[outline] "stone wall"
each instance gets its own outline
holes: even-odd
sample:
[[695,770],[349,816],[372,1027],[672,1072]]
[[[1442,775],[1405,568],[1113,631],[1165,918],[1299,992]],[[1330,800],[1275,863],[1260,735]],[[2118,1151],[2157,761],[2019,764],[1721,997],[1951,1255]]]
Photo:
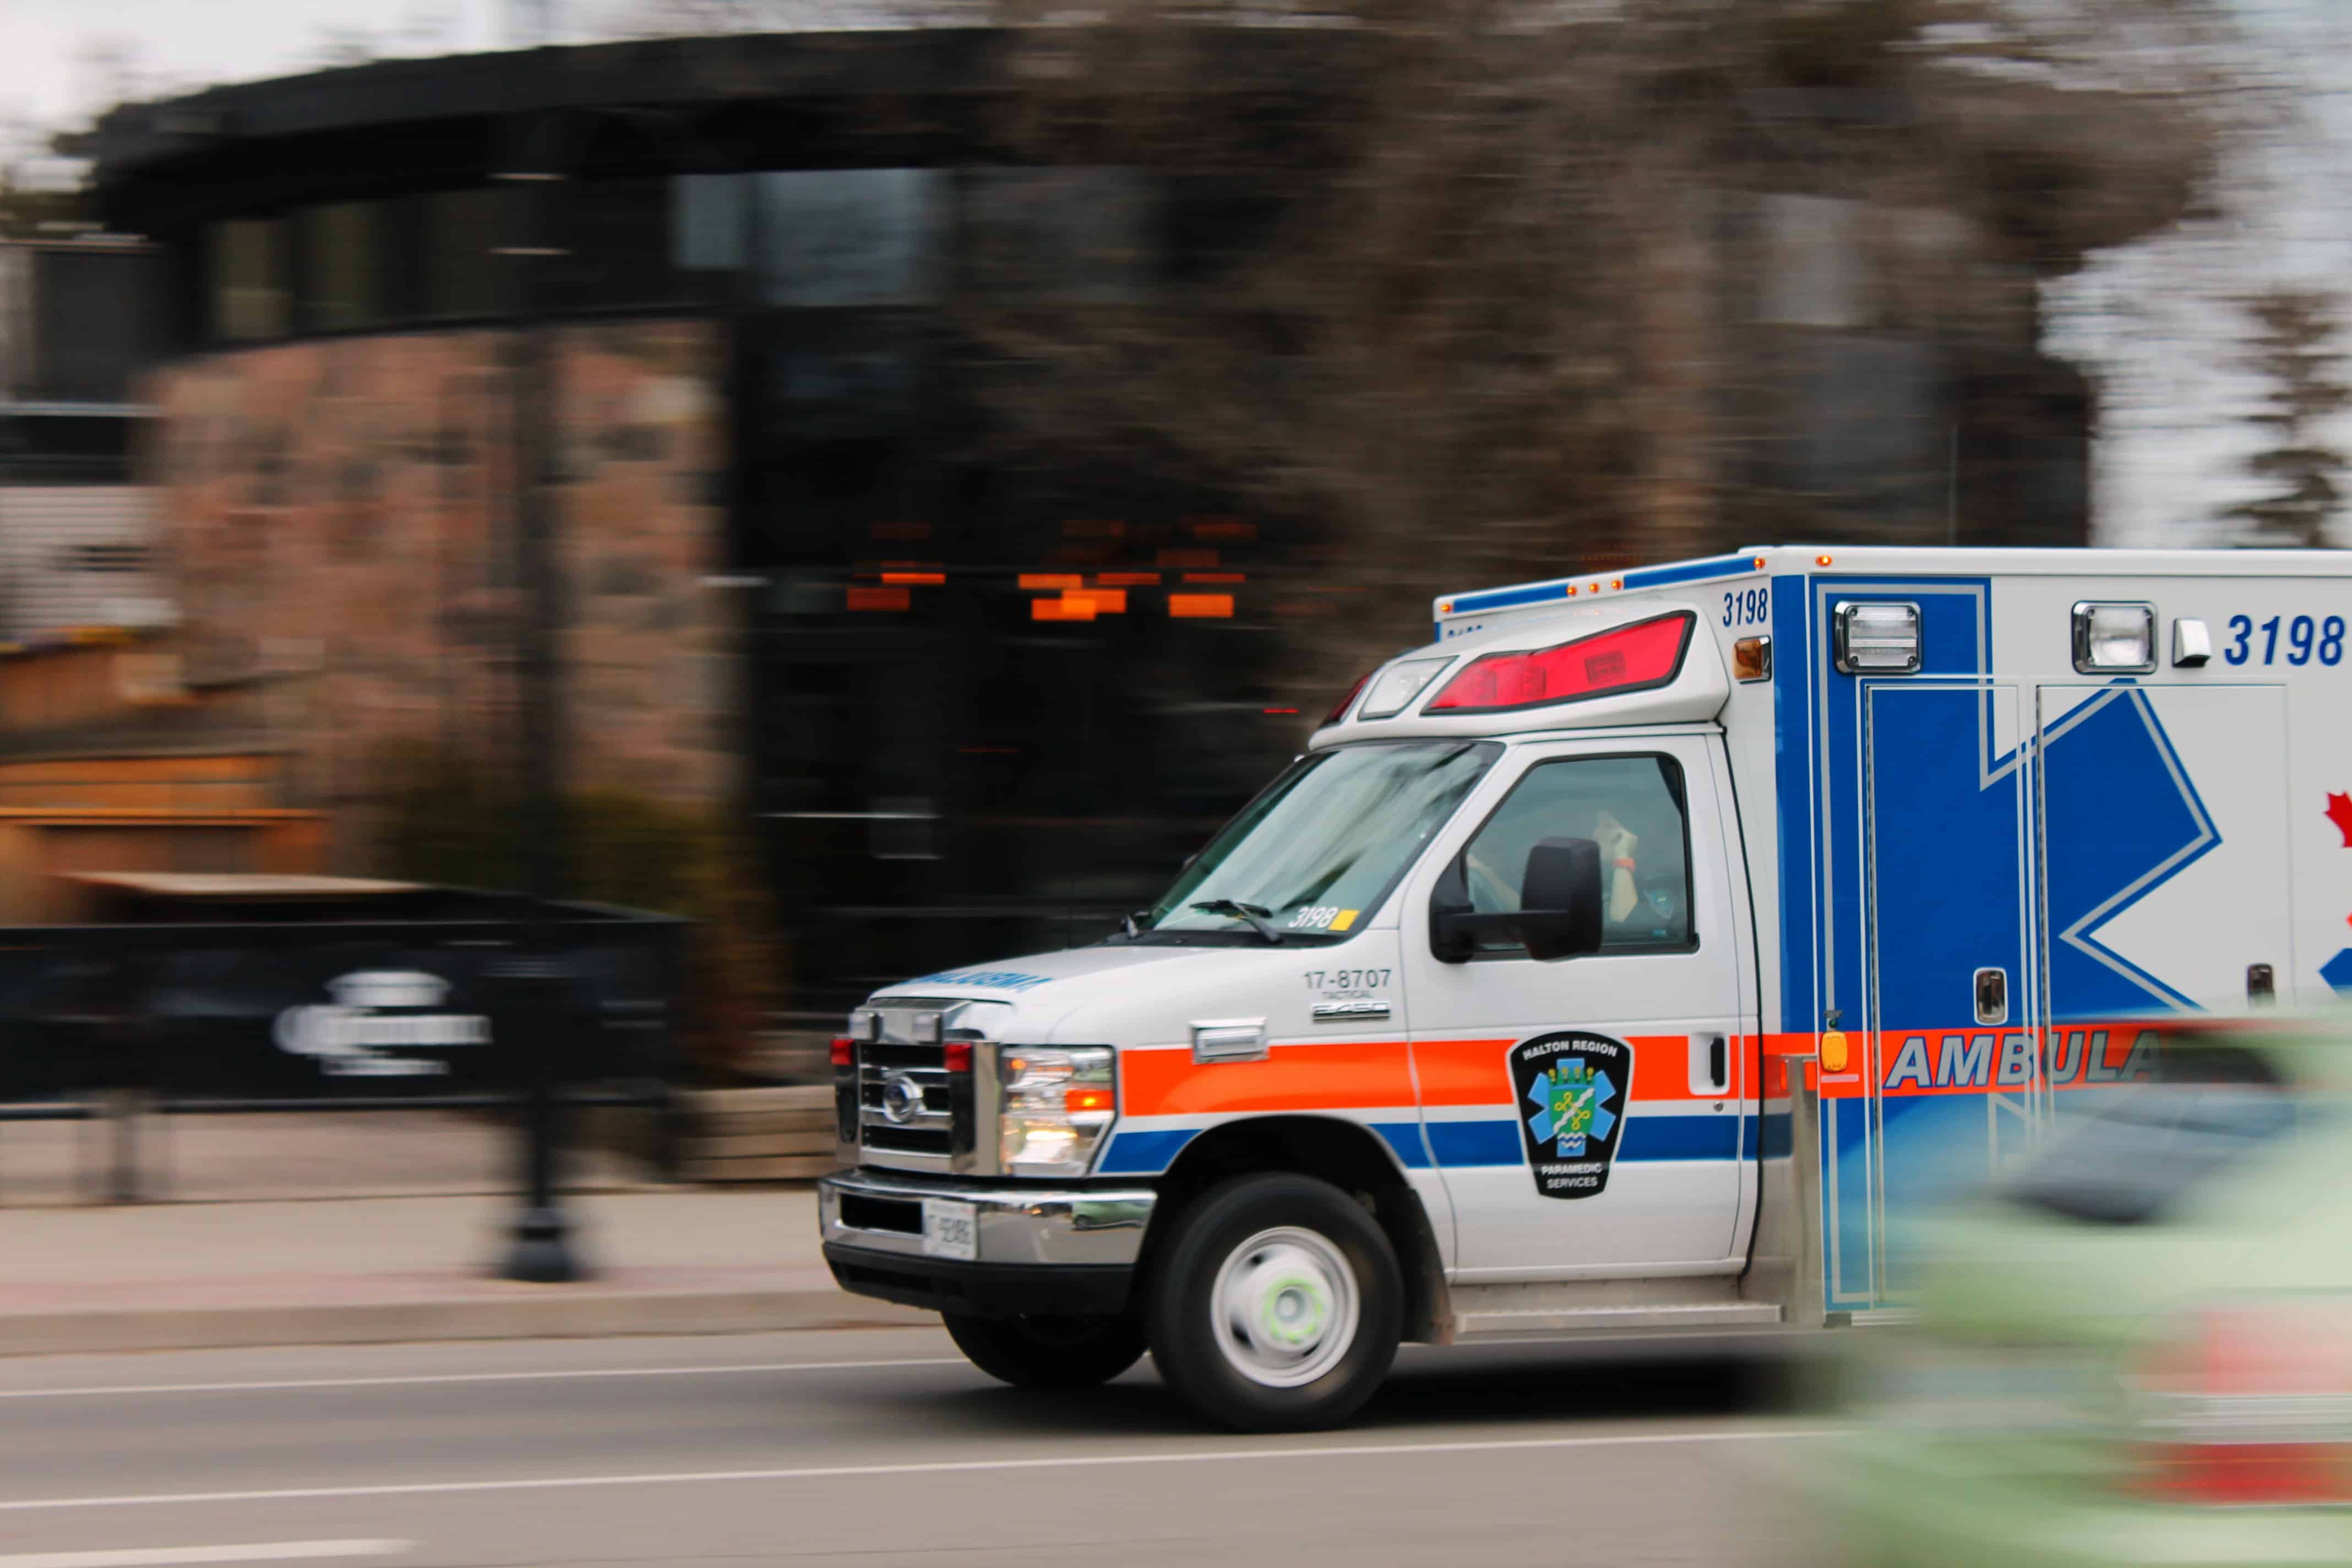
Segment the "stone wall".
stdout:
[[[287,751],[286,804],[331,811],[338,865],[358,864],[388,742],[428,739],[510,767],[517,591],[510,506],[513,460],[509,331],[481,330],[311,341],[208,356],[163,368],[150,392],[162,415],[145,464],[160,492],[156,513],[163,572],[184,615],[186,677],[194,683],[256,686],[272,740]],[[723,344],[709,322],[656,321],[564,327],[556,335],[557,521],[567,609],[562,641],[571,778],[578,787],[629,790],[682,803],[718,804],[737,790],[734,604],[704,580],[725,563]]]

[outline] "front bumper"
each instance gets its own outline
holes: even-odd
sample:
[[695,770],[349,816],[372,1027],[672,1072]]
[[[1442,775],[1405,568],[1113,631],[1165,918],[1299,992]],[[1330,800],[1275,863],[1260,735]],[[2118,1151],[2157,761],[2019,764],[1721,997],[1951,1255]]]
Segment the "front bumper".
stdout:
[[[963,1184],[955,1179],[863,1169],[821,1179],[817,1188],[823,1252],[839,1284],[849,1291],[936,1310],[986,1315],[1114,1312],[1126,1309],[1156,1194],[1150,1188],[1032,1188],[1009,1182]],[[927,1254],[921,1205],[929,1197],[974,1205],[977,1258],[964,1260]]]

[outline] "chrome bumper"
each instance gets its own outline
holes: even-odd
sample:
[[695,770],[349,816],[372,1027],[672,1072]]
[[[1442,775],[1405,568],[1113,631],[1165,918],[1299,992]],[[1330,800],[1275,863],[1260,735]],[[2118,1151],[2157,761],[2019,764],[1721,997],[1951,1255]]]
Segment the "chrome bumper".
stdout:
[[[818,1185],[820,1229],[826,1245],[922,1258],[920,1203],[927,1196],[975,1205],[979,1265],[1066,1268],[1131,1267],[1137,1262],[1157,1194],[1149,1188],[1077,1189],[1028,1188],[1000,1183],[966,1185],[946,1179],[862,1169],[820,1179]],[[865,1219],[887,1218],[910,1229],[845,1223],[843,1198],[876,1201]]]

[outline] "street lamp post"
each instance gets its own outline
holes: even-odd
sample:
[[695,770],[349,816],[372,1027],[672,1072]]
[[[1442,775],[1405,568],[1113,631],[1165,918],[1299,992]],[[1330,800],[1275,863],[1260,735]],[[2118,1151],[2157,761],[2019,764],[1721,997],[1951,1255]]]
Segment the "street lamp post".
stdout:
[[512,263],[516,322],[511,360],[514,433],[513,510],[517,574],[523,603],[518,641],[518,798],[525,890],[532,900],[524,942],[504,974],[505,1016],[499,1031],[509,1040],[524,1089],[522,1194],[501,1269],[505,1278],[533,1282],[564,1282],[582,1277],[556,1176],[562,1131],[559,1084],[574,993],[560,955],[552,903],[568,893],[558,633],[562,621],[562,589],[554,541],[552,379],[554,372],[541,274],[560,254],[546,216],[552,187],[563,177],[550,154],[555,129],[551,114],[520,118],[514,143],[521,154],[496,177],[510,190],[512,241],[499,248]]

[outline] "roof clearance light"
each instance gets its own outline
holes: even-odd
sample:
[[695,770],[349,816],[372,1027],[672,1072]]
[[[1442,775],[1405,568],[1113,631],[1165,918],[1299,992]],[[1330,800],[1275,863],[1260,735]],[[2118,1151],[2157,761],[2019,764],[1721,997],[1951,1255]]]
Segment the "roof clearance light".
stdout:
[[2077,603],[2072,607],[2074,666],[2081,673],[2148,673],[2156,668],[2153,635],[2154,617],[2152,607],[2144,604],[2108,604]]
[[1412,661],[1392,666],[1377,676],[1358,716],[1360,720],[1367,721],[1391,718],[1407,707],[1427,686],[1436,674],[1453,661],[1449,658]]
[[1429,713],[1505,710],[1574,701],[1668,685],[1679,673],[1696,617],[1688,611],[1678,611],[1542,649],[1487,655],[1470,662],[1423,710]]
[[1368,672],[1350,685],[1324,718],[1318,728],[1327,727],[1339,722],[1376,672]]
[[1835,613],[1835,668],[1843,674],[1903,675],[1917,672],[1921,667],[1921,640],[1918,605],[1913,604],[1849,602],[1839,605]]

